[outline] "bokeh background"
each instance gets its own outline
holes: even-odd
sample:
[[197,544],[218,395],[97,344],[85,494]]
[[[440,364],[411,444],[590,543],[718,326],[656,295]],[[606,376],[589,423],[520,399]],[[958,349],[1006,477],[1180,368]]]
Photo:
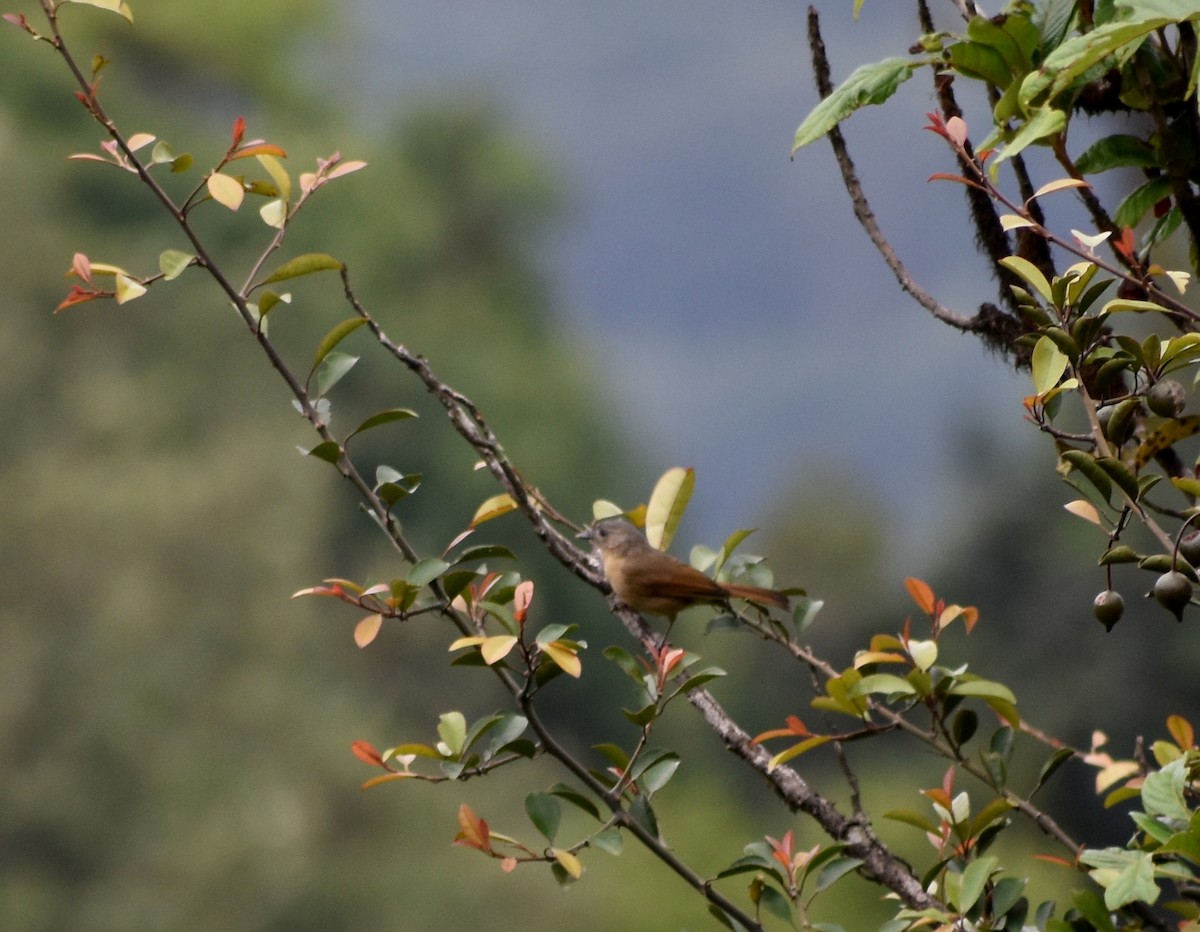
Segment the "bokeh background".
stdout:
[[[431,358],[442,375],[481,403],[515,459],[560,508],[583,520],[599,496],[636,505],[668,466],[695,466],[699,483],[676,552],[751,525],[781,580],[827,600],[811,640],[832,662],[845,664],[872,631],[897,631],[911,610],[901,580],[922,575],[950,599],[982,607],[982,629],[953,646],[980,674],[1009,682],[1036,723],[1081,746],[1099,726],[1127,753],[1135,734],[1197,704],[1194,637],[1141,604],[1142,579],[1123,578],[1130,615],[1111,635],[1090,619],[1100,538],[1058,506],[1070,496],[1053,478],[1053,453],[1020,416],[1028,379],[907,302],[854,222],[827,148],[788,153],[793,130],[814,102],[801,4],[428,1],[214,0],[203,5],[134,3],[135,27],[84,6],[65,9],[62,21],[82,60],[105,53],[104,99],[126,131],[152,131],[205,164],[219,156],[234,118],[288,149],[293,172],[336,149],[371,166],[323,191],[290,234],[290,249],[337,253],[389,334]],[[562,777],[545,764],[457,786],[395,785],[363,794],[349,741],[432,741],[438,713],[456,708],[475,719],[503,703],[483,678],[448,664],[448,632],[430,621],[390,628],[365,652],[354,647],[348,610],[287,596],[330,575],[386,580],[401,568],[331,469],[294,453],[312,440],[230,310],[196,273],[123,307],[93,303],[52,318],[72,252],[146,271],[180,239],[126,174],[63,158],[99,141],[52,51],[8,28],[1,38],[0,351],[0,489],[0,926],[6,930],[659,929],[708,927],[702,902],[640,852],[589,856],[584,881],[564,891],[540,868],[506,874],[476,854],[451,847],[458,803],[467,801],[498,830],[532,839],[521,797]],[[944,145],[921,127],[934,99],[919,76],[888,106],[854,116],[847,135],[881,223],[926,289],[965,312],[995,294],[991,274],[969,254],[958,189],[925,181],[950,165]],[[427,477],[400,515],[418,547],[438,553],[494,490],[412,381],[363,343],[346,343],[367,355],[335,393],[335,425],[395,404],[420,408],[423,420],[374,432],[364,457]],[[795,829],[804,847],[821,840],[736,767],[683,707],[657,736],[686,759],[658,806],[670,842],[702,872],[715,875],[755,839]],[[482,532],[529,554],[521,569],[537,580],[539,620],[579,622],[589,643],[583,682],[556,685],[550,712],[579,746],[634,737],[616,708],[633,700],[599,648],[629,641],[596,596],[538,557],[520,520],[509,517]],[[696,634],[686,645],[734,672],[714,690],[753,733],[808,709],[808,676],[740,636]],[[901,4],[865,4],[860,23],[843,3],[826,5],[824,25],[837,75],[908,48],[918,30]],[[910,787],[940,783],[942,766],[898,742],[855,752],[871,805],[921,807]],[[311,279],[273,317],[274,334],[296,361],[344,314],[335,282]],[[1045,796],[1073,830],[1101,843],[1125,832],[1121,817],[1104,817],[1083,768],[1068,768]],[[201,223],[235,270],[266,236],[251,209],[234,219],[215,207]],[[860,907],[862,928],[887,911],[875,889],[851,882],[815,915]],[[897,825],[884,835],[918,863],[929,856],[914,830]],[[843,794],[830,763],[812,754],[803,767],[826,793]],[[1015,839],[1018,860],[1049,845],[1032,833]]]

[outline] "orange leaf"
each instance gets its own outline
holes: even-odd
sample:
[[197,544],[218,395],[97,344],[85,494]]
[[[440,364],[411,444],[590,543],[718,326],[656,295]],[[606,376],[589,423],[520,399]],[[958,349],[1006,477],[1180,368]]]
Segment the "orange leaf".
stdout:
[[930,586],[922,580],[913,577],[909,577],[905,579],[905,588],[919,608],[926,614],[932,614],[935,606],[935,600],[933,592]]
[[365,791],[383,783],[391,782],[399,780],[415,778],[415,774],[408,772],[390,772],[372,778],[362,783],[360,787],[360,791]]
[[466,803],[460,805],[458,816],[460,830],[453,844],[474,848],[486,852],[491,853],[490,836],[490,831],[486,822],[475,814]]
[[1173,714],[1167,718],[1167,728],[1178,746],[1185,751],[1194,747],[1195,741],[1194,729],[1190,722],[1181,716]]
[[355,627],[354,638],[356,645],[360,648],[365,648],[378,636],[382,623],[382,617],[379,613],[362,619]]
[[361,760],[366,763],[374,766],[385,767],[381,754],[370,742],[363,740],[357,740],[352,742],[351,749],[353,754]]
[[534,585],[532,581],[526,580],[518,584],[514,591],[513,602],[514,618],[520,624],[524,623],[528,609],[533,597]]
[[250,144],[240,149],[230,157],[229,161],[260,155],[270,155],[282,158],[287,158],[287,153],[280,146],[264,142],[259,142]]
[[235,148],[240,145],[244,136],[246,125],[244,117],[240,116],[234,121],[232,135],[232,146]]

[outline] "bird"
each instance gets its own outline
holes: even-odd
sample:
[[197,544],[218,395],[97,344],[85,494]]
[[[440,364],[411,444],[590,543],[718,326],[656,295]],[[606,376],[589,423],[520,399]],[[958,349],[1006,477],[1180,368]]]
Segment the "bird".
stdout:
[[788,597],[780,591],[733,583],[720,583],[689,565],[651,546],[641,531],[621,517],[599,519],[577,536],[591,541],[602,560],[605,576],[619,600],[638,612],[663,616],[673,623],[676,615],[685,608],[698,604],[722,604],[734,597],[760,604],[788,608]]

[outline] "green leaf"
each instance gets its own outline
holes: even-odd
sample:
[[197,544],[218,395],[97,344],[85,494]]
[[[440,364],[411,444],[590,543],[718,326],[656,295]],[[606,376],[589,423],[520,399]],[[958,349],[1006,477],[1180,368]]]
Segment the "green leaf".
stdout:
[[792,154],[802,147],[825,136],[831,129],[863,106],[882,104],[892,96],[900,85],[911,77],[915,69],[924,63],[894,56],[880,63],[864,65],[858,68],[808,115],[797,130],[793,141]]
[[484,754],[485,759],[489,760],[502,750],[508,750],[524,733],[528,726],[528,720],[523,716],[514,712],[506,712],[497,716],[490,730],[489,742]]
[[395,408],[376,413],[364,421],[347,436],[347,441],[353,436],[382,425],[405,419],[418,418],[418,414],[410,409],[404,408]]
[[969,864],[962,874],[958,901],[956,905],[959,911],[964,912],[969,910],[976,904],[983,893],[987,882],[992,873],[996,870],[998,859],[994,857],[989,856],[979,858]]
[[364,318],[354,317],[342,321],[327,332],[318,345],[310,371],[314,371],[336,346],[351,333],[366,323]]
[[611,855],[616,856],[621,855],[623,848],[623,838],[619,829],[614,826],[603,830],[589,839],[589,844]]
[[546,838],[548,842],[553,843],[561,821],[561,805],[555,797],[545,793],[535,792],[526,796],[524,803],[526,812],[535,828]]
[[648,795],[642,794],[636,797],[630,806],[629,812],[634,821],[641,826],[655,838],[660,838],[659,829],[656,815],[651,807]]
[[1016,698],[1009,688],[1000,683],[982,679],[976,680],[965,680],[955,683],[949,690],[950,694],[955,695],[985,698],[996,698],[1010,704],[1016,704]]
[[163,274],[164,280],[169,281],[173,280],[183,273],[196,258],[194,254],[172,249],[162,251],[159,257],[159,267]]
[[485,560],[495,558],[516,559],[516,555],[508,548],[502,545],[480,545],[466,549],[452,560],[455,565],[470,561]]
[[597,820],[601,818],[599,810],[590,799],[567,785],[559,783],[551,787],[548,792],[552,795],[568,802],[587,813]]
[[642,771],[637,778],[647,793],[653,794],[666,785],[680,765],[679,755],[673,752],[669,752],[659,757]]
[[862,859],[851,857],[838,857],[822,866],[817,876],[816,891],[822,891],[833,885],[836,881],[855,870],[864,863]]
[[426,585],[441,576],[452,565],[440,559],[431,557],[423,559],[414,564],[407,574],[407,581],[412,585],[419,587]]
[[1074,756],[1074,751],[1069,748],[1059,748],[1042,767],[1035,784],[1033,792],[1036,792],[1064,762]]
[[1136,226],[1146,214],[1158,203],[1172,194],[1171,179],[1165,175],[1160,175],[1139,186],[1124,198],[1115,211],[1113,221],[1120,228]]
[[439,715],[439,723],[437,727],[438,736],[449,751],[449,757],[458,757],[464,749],[466,734],[466,721],[461,712],[453,711]]
[[1143,15],[1130,21],[1124,20],[1103,24],[1086,33],[1068,39],[1051,52],[1042,63],[1042,67],[1026,77],[1021,86],[1020,97],[1022,105],[1028,108],[1034,99],[1044,95],[1050,100],[1067,88],[1088,70],[1122,47],[1141,40],[1150,33],[1175,21],[1189,16],[1185,8],[1194,7],[1194,3],[1175,4],[1177,15],[1156,17]]
[[1094,174],[1122,167],[1154,167],[1159,165],[1159,160],[1152,146],[1140,137],[1124,134],[1113,134],[1096,141],[1076,159],[1076,167],[1082,174]]
[[301,448],[301,452],[305,455],[321,459],[332,464],[336,464],[340,455],[341,449],[336,441],[329,440],[321,443],[307,450]]
[[641,684],[645,670],[632,655],[625,649],[615,645],[606,648],[602,651],[603,656],[617,664],[626,675],[636,683]]
[[991,170],[1006,159],[1014,157],[1030,145],[1048,137],[1058,135],[1066,129],[1067,117],[1063,111],[1049,107],[1035,111],[1032,118],[1028,119],[1002,148],[991,165]]
[[344,267],[343,263],[330,255],[319,253],[309,253],[294,258],[280,266],[259,284],[264,285],[302,276],[325,270],[332,270],[341,271]]
[[316,373],[317,379],[317,396],[325,396],[359,361],[359,357],[339,352],[332,352],[327,355]]
[[1187,824],[1192,814],[1185,797],[1186,775],[1184,769],[1184,758],[1180,757],[1158,770],[1147,775],[1141,792],[1143,804],[1148,815]]
[[884,813],[882,817],[913,826],[926,833],[937,834],[938,826],[930,817],[918,811],[907,809],[891,810]]

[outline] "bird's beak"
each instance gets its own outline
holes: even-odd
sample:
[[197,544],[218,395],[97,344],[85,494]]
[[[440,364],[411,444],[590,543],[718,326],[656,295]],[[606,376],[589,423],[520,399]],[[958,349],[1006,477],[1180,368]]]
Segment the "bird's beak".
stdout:
[[592,528],[588,527],[575,536],[577,539],[586,540],[591,540],[593,536]]

